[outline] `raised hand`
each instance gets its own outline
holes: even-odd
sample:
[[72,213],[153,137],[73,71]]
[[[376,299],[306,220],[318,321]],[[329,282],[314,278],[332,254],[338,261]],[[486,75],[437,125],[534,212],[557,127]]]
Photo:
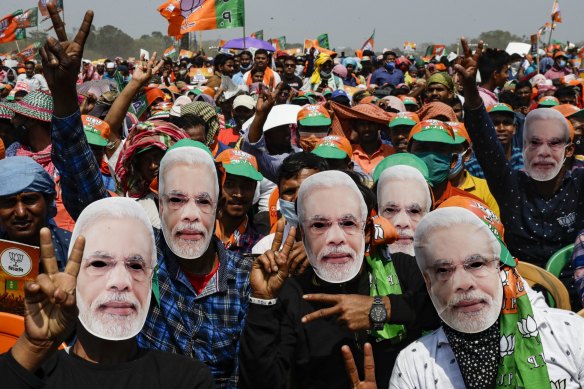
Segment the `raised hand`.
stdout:
[[275,299],[279,294],[280,290],[289,274],[289,269],[291,262],[290,252],[294,244],[296,232],[296,227],[291,228],[285,242],[281,249],[280,248],[283,239],[284,229],[284,220],[280,219],[277,224],[277,228],[271,249],[266,252],[256,259],[252,267],[250,277],[250,281],[253,297],[264,299]]
[[329,307],[320,309],[304,316],[300,321],[305,324],[315,320],[333,316],[337,316],[337,322],[351,331],[367,330],[372,327],[369,316],[370,310],[374,300],[372,296],[341,294],[309,294],[302,297],[308,301],[315,301],[332,305]]
[[477,49],[474,54],[473,54],[465,38],[461,38],[461,44],[464,56],[460,64],[455,64],[454,68],[460,78],[461,84],[462,84],[465,98],[465,105],[474,108],[480,106],[481,102],[476,83],[476,77],[478,69],[478,62],[483,50],[483,41],[479,41]]
[[345,345],[341,349],[345,363],[345,369],[347,373],[353,389],[376,389],[375,366],[371,343],[365,343],[364,348],[364,367],[365,381],[360,380],[358,372],[353,356],[349,347]]
[[78,107],[76,96],[76,84],[83,54],[85,43],[89,34],[93,18],[93,11],[87,11],[82,24],[78,32],[73,41],[68,41],[65,26],[61,19],[54,3],[50,2],[47,6],[53,26],[57,36],[58,41],[49,36],[46,43],[40,50],[43,67],[43,74],[51,91],[55,101],[55,115],[61,117],[65,117],[73,113]]
[[148,84],[151,79],[153,74],[157,74],[160,69],[164,63],[164,61],[160,60],[156,63],[157,54],[158,53],[154,52],[148,61],[141,61],[141,66],[136,66],[132,74],[132,80],[137,82],[143,86]]
[[268,88],[261,84],[260,85],[258,100],[256,104],[256,115],[267,116],[274,105],[276,100],[276,97],[280,92],[284,84],[280,82],[276,87],[275,91],[271,92]]
[[84,237],[80,237],[76,240],[63,273],[58,271],[50,229],[43,228],[40,233],[40,250],[41,262],[45,272],[38,275],[36,281],[27,283],[25,287],[25,335],[30,342],[40,347],[49,345],[55,342],[60,343],[71,331],[74,327],[78,313],[75,296],[75,290],[85,242]]

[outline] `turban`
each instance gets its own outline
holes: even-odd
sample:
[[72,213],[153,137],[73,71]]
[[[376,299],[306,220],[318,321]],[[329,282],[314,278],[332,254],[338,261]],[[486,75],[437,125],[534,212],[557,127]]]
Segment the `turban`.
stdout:
[[451,77],[447,73],[443,72],[437,72],[430,76],[427,81],[427,85],[432,85],[430,84],[436,83],[444,85],[450,92],[454,92],[454,83]]
[[310,81],[311,84],[320,84],[321,80],[320,71],[321,66],[325,63],[329,61],[333,61],[331,56],[327,54],[321,53],[316,59],[314,63],[314,67],[315,67],[312,75]]
[[433,119],[439,116],[443,116],[449,119],[444,121],[448,121],[455,122],[458,120],[454,111],[450,106],[444,103],[435,101],[425,105],[420,109],[416,112],[421,120],[426,120]]

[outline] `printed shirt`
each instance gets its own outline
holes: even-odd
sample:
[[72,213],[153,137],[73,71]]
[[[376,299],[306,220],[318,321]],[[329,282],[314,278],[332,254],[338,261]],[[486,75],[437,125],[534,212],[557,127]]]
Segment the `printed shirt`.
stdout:
[[465,109],[465,125],[472,141],[476,156],[484,172],[489,188],[500,208],[501,219],[505,228],[504,239],[514,257],[544,268],[547,261],[551,255],[563,247],[574,242],[578,231],[584,229],[584,169],[578,169],[566,172],[560,187],[551,198],[545,198],[537,192],[536,183],[525,172],[515,170],[506,158],[486,109],[482,106],[474,110]]
[[158,282],[160,293],[160,306],[153,299],[145,325],[137,338],[140,347],[162,350],[188,356],[206,363],[211,370],[217,388],[237,388],[239,375],[239,340],[248,306],[250,292],[249,277],[252,261],[235,253],[225,250],[221,241],[214,237],[211,243],[215,246],[220,265],[218,270],[200,294],[196,293],[188,278],[180,268],[177,257],[170,251],[160,231],[156,230],[158,253]]
[[[538,325],[538,329],[541,339],[550,380],[551,388],[571,389],[584,387],[584,337],[581,336],[584,320],[572,312],[550,308],[541,308],[533,306],[534,317]],[[441,327],[430,334],[414,342],[400,352],[393,370],[390,382],[389,389],[427,389],[431,388],[442,389],[464,389],[465,385],[462,375],[448,340]]]
[[[475,177],[484,179],[485,178],[483,170],[480,165],[473,151],[468,162],[465,162],[465,168],[469,173]],[[522,152],[521,148],[513,146],[511,156],[509,162],[513,170],[524,170],[524,164]]]
[[362,149],[360,145],[353,145],[353,152],[352,159],[366,174],[371,175],[376,166],[386,157],[390,155],[395,154],[395,149],[391,146],[381,143],[380,148],[371,155],[369,155]]

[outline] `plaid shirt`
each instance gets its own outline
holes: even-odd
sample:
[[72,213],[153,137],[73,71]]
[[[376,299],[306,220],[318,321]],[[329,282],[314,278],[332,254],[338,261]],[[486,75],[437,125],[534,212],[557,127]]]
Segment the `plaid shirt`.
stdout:
[[51,136],[52,142],[52,160],[60,175],[60,182],[64,207],[75,221],[85,207],[93,202],[110,196],[104,185],[99,166],[88,144],[83,128],[80,111],[78,111],[68,117],[60,118],[53,116]]
[[[474,152],[473,152],[468,162],[465,162],[465,169],[472,175],[479,178],[485,179],[484,173],[476,157]],[[513,170],[524,170],[524,165],[522,151],[520,148],[513,146],[511,156],[509,162]]]
[[204,362],[210,367],[217,388],[237,388],[239,379],[239,340],[248,306],[250,292],[249,275],[252,263],[248,258],[226,250],[221,241],[214,237],[212,243],[217,251],[220,265],[217,272],[198,296],[185,274],[181,270],[176,256],[171,252],[159,231],[157,231],[158,249],[158,278],[160,294],[160,306],[153,301],[145,324],[137,339],[140,347],[157,349],[184,355]]

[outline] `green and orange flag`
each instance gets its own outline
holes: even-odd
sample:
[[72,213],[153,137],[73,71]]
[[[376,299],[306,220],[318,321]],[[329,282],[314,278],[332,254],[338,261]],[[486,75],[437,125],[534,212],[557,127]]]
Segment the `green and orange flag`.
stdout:
[[41,45],[41,43],[40,42],[36,42],[32,44],[23,49],[18,53],[17,52],[17,57],[21,59],[22,62],[24,62],[35,59],[39,53],[39,49]]
[[244,0],[169,0],[157,8],[161,15],[169,21],[168,35],[174,37],[181,36],[192,31],[223,29],[243,27],[245,22]]
[[250,33],[250,37],[255,38],[261,40],[265,39],[264,38],[264,34],[263,29],[261,30],[259,30],[251,34]]
[[26,33],[25,29],[19,27],[17,19],[18,16],[22,15],[22,10],[18,10],[13,13],[6,16],[0,20],[0,43],[5,43],[26,38]]
[[17,20],[18,28],[23,28],[38,27],[38,7],[34,7],[24,11],[22,14],[16,17]]

